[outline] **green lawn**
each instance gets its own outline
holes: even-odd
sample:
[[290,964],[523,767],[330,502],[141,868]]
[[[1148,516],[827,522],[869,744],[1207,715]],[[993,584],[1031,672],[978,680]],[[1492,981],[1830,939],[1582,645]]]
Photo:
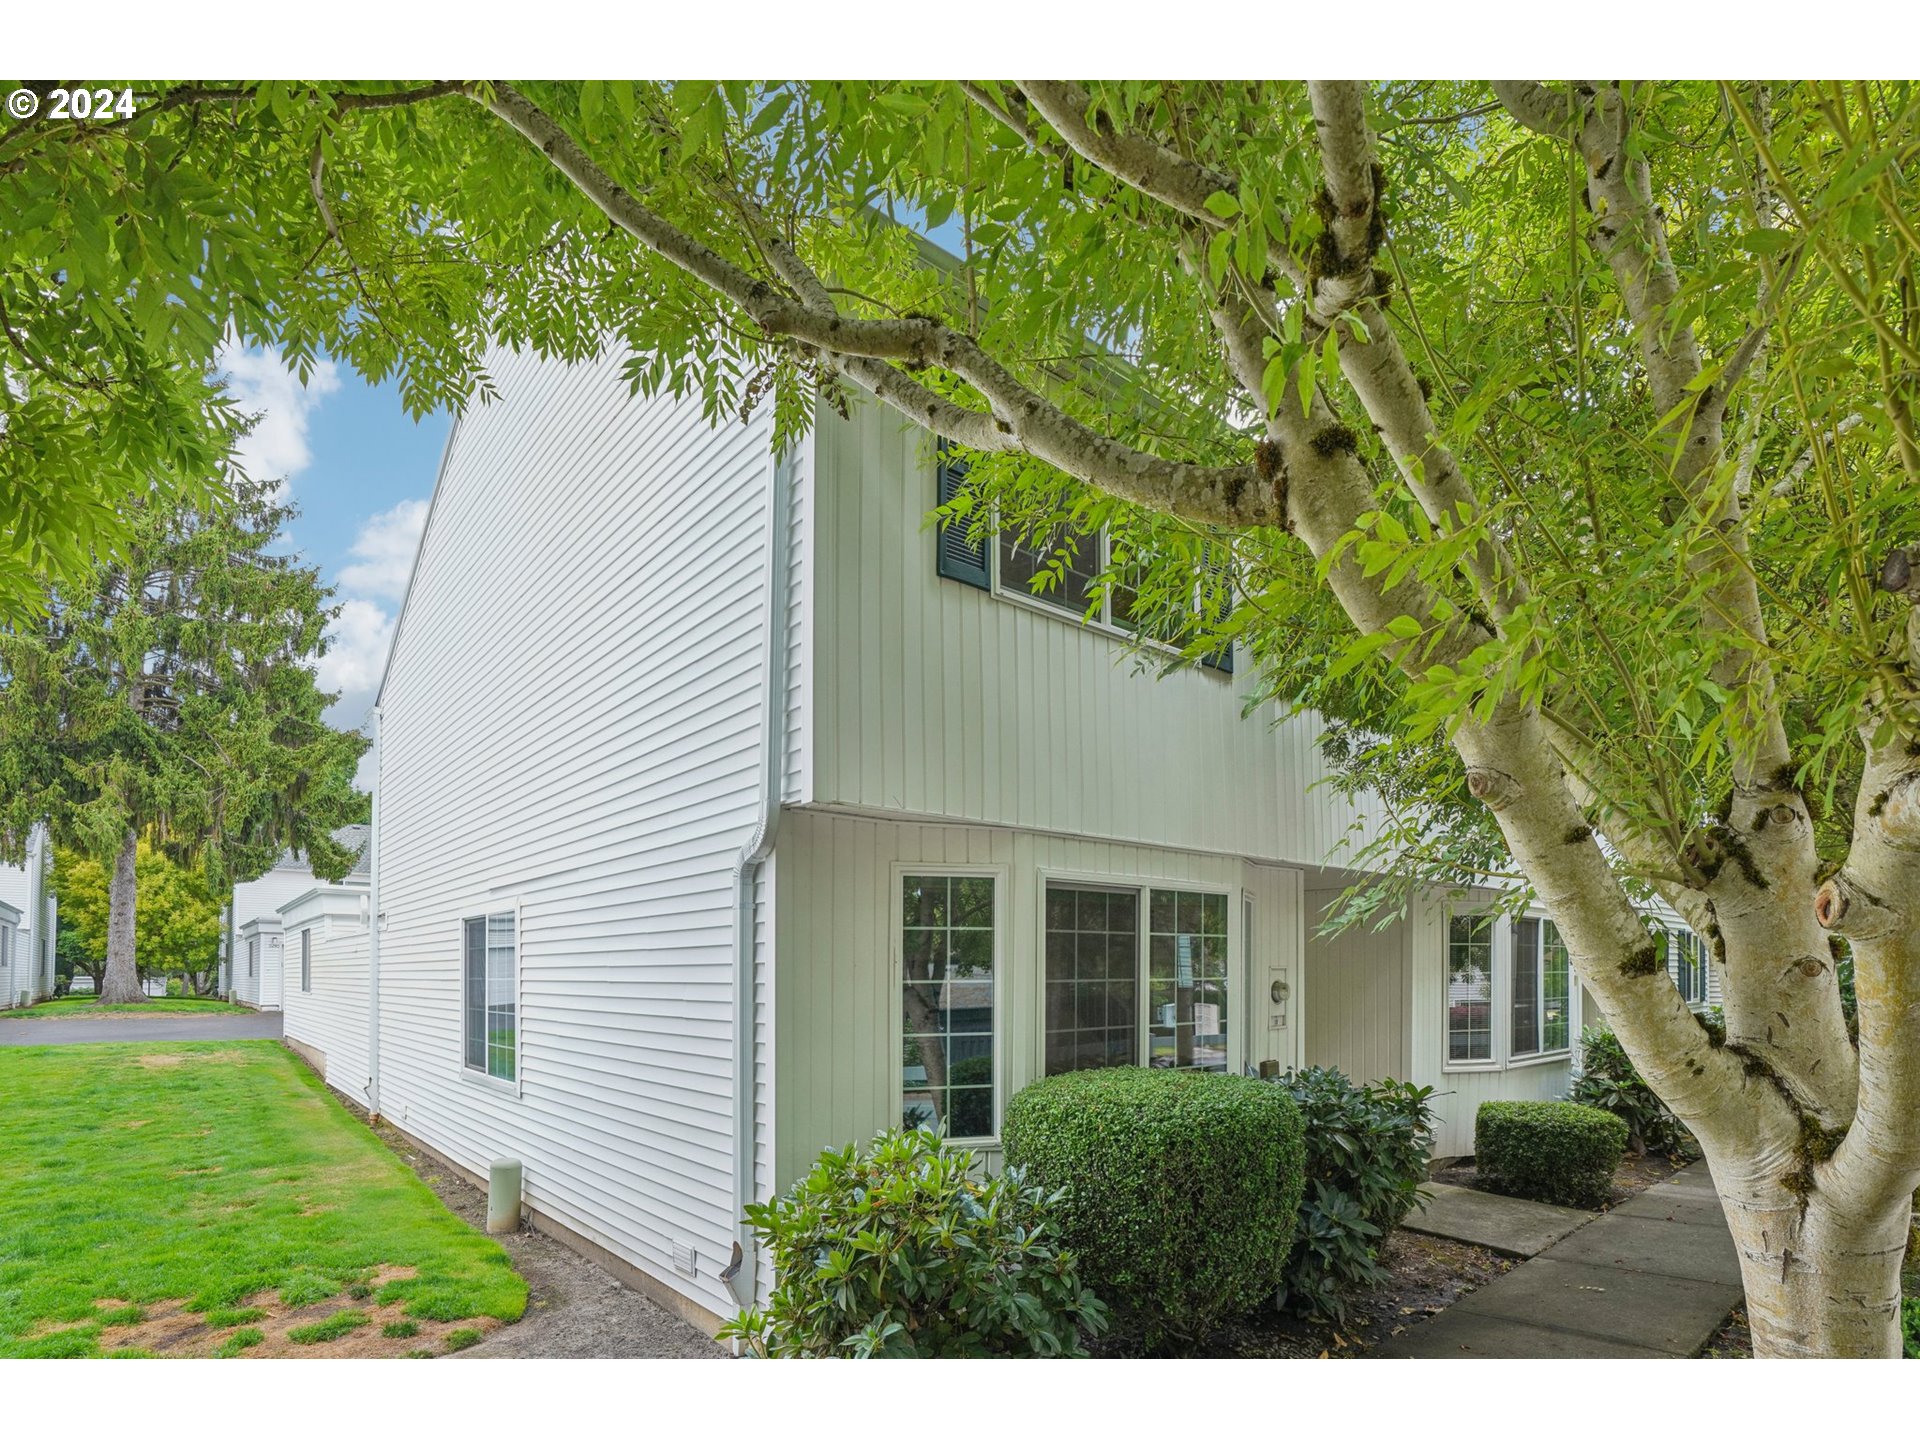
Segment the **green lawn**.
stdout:
[[[301,1064],[276,1043],[263,1041],[0,1048],[0,1269],[0,1356],[64,1356],[109,1353],[286,1353],[287,1336],[306,1353],[325,1353],[331,1340],[381,1339],[382,1327],[361,1328],[361,1317],[394,1324],[409,1316],[453,1349],[451,1321],[519,1318],[528,1292],[500,1246],[459,1219]],[[353,1318],[322,1323],[351,1307]]]
[[22,1019],[153,1014],[158,1015],[220,1015],[253,1013],[245,1007],[213,999],[189,998],[153,998],[141,1003],[106,1005],[91,997],[79,996],[44,1001],[29,1008],[0,1011],[0,1018]]

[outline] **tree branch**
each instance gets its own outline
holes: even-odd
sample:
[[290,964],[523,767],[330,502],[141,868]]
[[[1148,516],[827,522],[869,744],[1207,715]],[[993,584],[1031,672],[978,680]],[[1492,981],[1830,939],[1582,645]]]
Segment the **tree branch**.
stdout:
[[[532,143],[579,192],[645,247],[735,304],[772,337],[785,337],[831,358],[835,369],[860,378],[897,409],[962,445],[986,451],[1021,450],[1117,497],[1203,524],[1270,525],[1278,515],[1253,466],[1202,466],[1153,456],[1096,433],[1023,383],[971,338],[928,316],[870,321],[794,296],[740,267],[654,213],[598,166],[557,122],[504,81],[485,89],[471,84],[463,92]],[[896,361],[908,367],[939,366],[981,392],[994,412],[960,426],[959,409],[894,369],[889,377],[858,361]]]

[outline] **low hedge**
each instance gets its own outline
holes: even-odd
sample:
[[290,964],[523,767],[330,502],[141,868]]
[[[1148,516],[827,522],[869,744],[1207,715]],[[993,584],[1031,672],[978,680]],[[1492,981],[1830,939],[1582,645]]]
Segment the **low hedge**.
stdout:
[[1604,1203],[1611,1194],[1613,1175],[1627,1147],[1630,1130],[1624,1121],[1599,1109],[1566,1101],[1493,1101],[1482,1103],[1476,1114],[1475,1159],[1479,1175],[1494,1188],[1526,1198],[1560,1204],[1593,1207]]
[[1046,1078],[1025,1088],[1010,1101],[1002,1129],[1006,1158],[1043,1188],[1069,1191],[1058,1221],[1064,1241],[1077,1254],[1085,1281],[1115,1308],[1148,1345],[1193,1343],[1230,1317],[1274,1301],[1294,1237],[1304,1181],[1303,1126],[1299,1108],[1282,1087],[1244,1076],[1129,1067],[1084,1071]]

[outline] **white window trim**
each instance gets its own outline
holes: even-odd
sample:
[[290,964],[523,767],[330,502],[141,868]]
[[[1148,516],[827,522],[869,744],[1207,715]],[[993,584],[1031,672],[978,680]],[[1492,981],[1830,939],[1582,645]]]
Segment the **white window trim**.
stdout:
[[903,880],[910,875],[947,878],[988,876],[994,879],[994,974],[991,1034],[993,1046],[993,1112],[991,1133],[986,1136],[948,1138],[953,1147],[995,1152],[1002,1148],[1001,1134],[1008,1085],[1007,1002],[1011,954],[1009,921],[1012,899],[1008,867],[1001,865],[974,865],[939,862],[911,863],[895,861],[890,865],[889,936],[890,1090],[887,1129],[895,1128],[901,1121],[901,1102],[905,1092],[904,1057],[903,947],[905,923]]
[[1034,918],[1034,1026],[1033,1079],[1046,1077],[1046,887],[1051,884],[1137,891],[1138,898],[1136,979],[1137,983],[1134,1065],[1144,1065],[1149,1024],[1147,1003],[1150,956],[1150,893],[1154,888],[1224,897],[1226,901],[1228,1010],[1226,1074],[1242,1074],[1247,1047],[1244,1031],[1251,987],[1244,975],[1245,938],[1235,899],[1245,893],[1236,885],[1040,867],[1037,872],[1038,884]]
[[[524,1006],[525,946],[522,904],[518,897],[483,897],[471,905],[461,907],[455,922],[456,948],[460,980],[460,1006],[455,1051],[456,1066],[462,1080],[499,1094],[517,1098],[522,1095],[524,1071],[525,1010]],[[466,985],[465,928],[467,921],[511,912],[514,922],[514,1077],[509,1081],[470,1066],[465,1062]]]
[[[1570,955],[1568,967],[1568,1045],[1554,1049],[1515,1054],[1512,1047],[1511,973],[1515,961],[1512,956],[1512,926],[1516,920],[1533,919],[1543,926],[1554,923],[1549,916],[1538,910],[1530,909],[1517,916],[1509,917],[1504,926],[1508,932],[1509,954],[1509,1002],[1505,1009],[1505,1069],[1523,1069],[1536,1065],[1568,1061],[1571,1057],[1576,1036],[1574,994],[1580,982],[1572,968]],[[1544,1003],[1544,969],[1541,974],[1542,984],[1538,992],[1539,1002]],[[1544,954],[1544,932],[1542,932],[1542,945]]]
[[[1440,931],[1438,1029],[1442,1073],[1488,1073],[1570,1063],[1582,1022],[1579,998],[1580,978],[1569,962],[1568,1024],[1569,1044],[1564,1048],[1515,1056],[1512,1051],[1512,978],[1514,966],[1513,921],[1531,918],[1546,923],[1552,918],[1534,907],[1515,915],[1502,915],[1492,903],[1450,906],[1443,911]],[[1460,915],[1492,915],[1494,919],[1490,994],[1495,1008],[1492,1028],[1491,1057],[1485,1060],[1451,1061],[1446,1002],[1450,921]]]
[[299,993],[312,994],[311,972],[312,926],[302,928]]
[[[1496,1072],[1504,1068],[1505,1025],[1501,1019],[1508,998],[1503,979],[1508,965],[1503,953],[1510,948],[1510,927],[1500,923],[1491,905],[1456,905],[1444,909],[1439,934],[1439,1000],[1436,1017],[1439,1033],[1439,1051],[1442,1073],[1475,1073]],[[1451,923],[1455,917],[1493,915],[1488,1001],[1494,1010],[1490,1018],[1489,1055],[1486,1059],[1452,1060],[1450,1053],[1449,1007],[1447,1002]]]

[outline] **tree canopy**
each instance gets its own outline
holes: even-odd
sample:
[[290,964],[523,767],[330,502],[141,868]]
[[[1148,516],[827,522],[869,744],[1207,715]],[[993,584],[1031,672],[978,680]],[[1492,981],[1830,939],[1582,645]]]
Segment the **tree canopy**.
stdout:
[[[199,870],[173,862],[150,844],[140,843],[136,862],[139,897],[139,963],[143,972],[189,975],[197,991],[211,990],[220,965],[224,901]],[[103,988],[109,926],[111,866],[77,851],[58,851],[54,887],[58,897],[63,955],[95,979],[95,994]]]
[[[1021,530],[1058,551],[1095,523],[1117,538],[1106,574],[1194,658],[1235,637],[1255,656],[1258,690],[1326,713],[1353,777],[1395,804],[1392,869],[1421,884],[1505,870],[1538,890],[1631,1055],[1724,1170],[1756,1334],[1769,1351],[1879,1351],[1893,1335],[1885,1255],[1920,1175],[1920,916],[1910,910],[1920,838],[1920,515],[1915,193],[1920,91],[1908,83],[536,82],[152,84],[128,122],[19,125],[0,138],[0,213],[31,217],[1,280],[28,403],[71,414],[120,326],[211,353],[226,333],[394,376],[416,408],[484,400],[494,344],[572,359],[622,345],[636,391],[697,395],[715,420],[771,403],[782,438],[858,390],[970,453],[969,483],[949,517]],[[1707,938],[1728,984],[1725,1043],[1699,1028],[1659,972],[1633,903],[1650,886]],[[1858,1050],[1846,1035],[1831,944],[1851,949],[1860,1001]],[[74,312],[97,313],[74,355],[42,349]]]

